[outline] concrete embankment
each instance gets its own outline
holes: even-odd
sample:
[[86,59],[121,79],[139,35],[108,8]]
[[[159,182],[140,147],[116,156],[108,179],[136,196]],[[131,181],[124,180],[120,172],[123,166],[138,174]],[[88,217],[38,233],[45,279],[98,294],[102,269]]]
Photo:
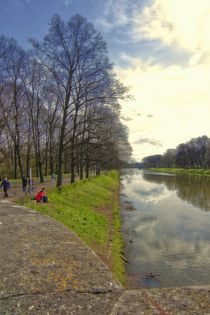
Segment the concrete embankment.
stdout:
[[73,233],[68,230],[61,224],[50,218],[30,209],[18,205],[9,201],[1,200],[0,206],[0,315],[20,315],[34,314],[38,315],[79,314],[96,314],[100,315],[107,314],[113,315],[132,314],[210,314],[210,288],[161,289],[143,290],[124,290],[113,277],[110,271],[95,253],[88,247]]

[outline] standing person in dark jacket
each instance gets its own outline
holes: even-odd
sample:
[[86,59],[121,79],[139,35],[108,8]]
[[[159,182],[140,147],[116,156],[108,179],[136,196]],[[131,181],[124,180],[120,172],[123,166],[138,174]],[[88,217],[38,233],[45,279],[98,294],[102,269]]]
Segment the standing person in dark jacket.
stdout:
[[2,182],[0,186],[1,187],[3,187],[4,193],[4,198],[8,197],[8,193],[7,192],[9,188],[10,190],[10,184],[6,176],[5,178]]
[[23,192],[26,192],[27,184],[27,178],[24,176],[23,175],[22,182],[22,188]]

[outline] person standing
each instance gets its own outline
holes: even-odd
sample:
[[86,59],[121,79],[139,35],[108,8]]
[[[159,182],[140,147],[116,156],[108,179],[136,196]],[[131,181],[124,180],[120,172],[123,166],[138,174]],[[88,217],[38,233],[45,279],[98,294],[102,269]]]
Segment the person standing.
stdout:
[[24,176],[23,175],[22,182],[22,188],[23,192],[25,192],[26,194],[27,182],[27,178]]
[[51,182],[54,183],[55,183],[55,180],[56,178],[54,173],[52,173],[51,176]]
[[34,185],[33,178],[30,178],[29,176],[28,181],[28,192],[31,193],[33,192]]
[[0,186],[1,187],[3,187],[4,193],[4,198],[8,198],[8,189],[10,189],[10,184],[6,176],[5,178],[2,182]]

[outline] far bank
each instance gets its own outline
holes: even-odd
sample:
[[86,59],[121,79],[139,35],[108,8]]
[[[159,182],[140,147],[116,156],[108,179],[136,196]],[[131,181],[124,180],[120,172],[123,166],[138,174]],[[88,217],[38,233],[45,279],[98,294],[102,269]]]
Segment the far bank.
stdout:
[[210,176],[210,170],[208,169],[194,169],[176,168],[151,168],[147,169],[156,172],[167,173],[181,175],[193,175],[206,176]]

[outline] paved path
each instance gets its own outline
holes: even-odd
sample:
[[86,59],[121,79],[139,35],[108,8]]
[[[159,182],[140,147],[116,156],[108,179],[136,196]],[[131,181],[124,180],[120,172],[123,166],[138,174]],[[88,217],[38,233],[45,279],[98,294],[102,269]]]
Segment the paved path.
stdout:
[[91,249],[84,244],[75,234],[67,230],[64,226],[50,218],[42,215],[37,212],[15,204],[7,200],[0,200],[0,207],[0,315],[25,315],[30,314],[35,315],[68,315],[72,314],[85,315],[101,315],[154,314],[167,315],[171,314],[180,315],[184,314],[189,315],[193,314],[202,315],[210,314],[210,288],[161,289],[143,290],[125,290],[114,280],[110,271]]
[[[82,314],[100,314],[100,308],[110,312],[112,305],[115,301],[114,297],[119,295],[119,284],[113,280],[111,273],[104,263],[100,260],[92,250],[88,247],[73,233],[69,231],[59,223],[48,217],[44,216],[37,212],[3,200],[0,204],[0,242],[1,246],[0,253],[0,314]],[[109,292],[116,291],[114,295]]]

